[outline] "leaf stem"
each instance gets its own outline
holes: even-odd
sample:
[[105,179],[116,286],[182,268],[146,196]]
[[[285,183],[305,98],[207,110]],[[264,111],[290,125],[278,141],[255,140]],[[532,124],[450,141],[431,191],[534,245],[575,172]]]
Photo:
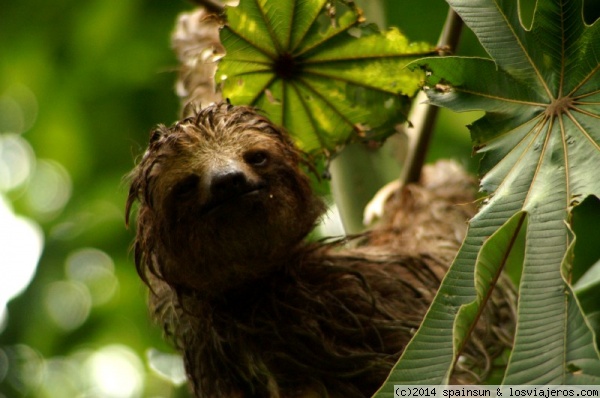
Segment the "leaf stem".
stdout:
[[[406,161],[402,171],[400,180],[404,185],[410,183],[418,182],[420,178],[421,172],[432,136],[439,109],[439,108],[426,103],[427,98],[425,93],[422,90],[415,99],[413,104],[413,108],[409,117],[413,127],[407,133],[409,140],[409,148]],[[437,45],[441,56],[451,52],[457,47],[462,31],[463,22],[456,12],[449,8],[445,23]]]

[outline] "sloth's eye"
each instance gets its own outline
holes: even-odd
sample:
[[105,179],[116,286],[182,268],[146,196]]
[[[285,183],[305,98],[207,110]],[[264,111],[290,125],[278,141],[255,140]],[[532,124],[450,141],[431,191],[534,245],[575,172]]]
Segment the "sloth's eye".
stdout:
[[244,160],[249,164],[255,166],[264,166],[267,164],[268,160],[268,155],[266,151],[258,150],[259,151],[255,151],[247,152],[244,156]]

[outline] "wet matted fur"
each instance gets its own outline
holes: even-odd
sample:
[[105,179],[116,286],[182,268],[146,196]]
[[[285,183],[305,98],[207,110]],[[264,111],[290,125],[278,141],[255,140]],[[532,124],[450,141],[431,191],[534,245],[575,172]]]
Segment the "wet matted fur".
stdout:
[[[424,173],[424,182],[402,188],[392,201],[381,227],[348,245],[343,241],[309,243],[305,239],[325,210],[322,200],[313,194],[307,177],[299,166],[303,158],[285,133],[252,108],[221,103],[207,107],[170,127],[160,126],[151,135],[149,148],[131,175],[131,187],[127,204],[127,220],[135,200],[140,201],[135,244],[135,260],[139,274],[151,289],[150,309],[183,356],[191,387],[198,397],[286,397],[309,396],[353,397],[371,396],[381,384],[418,326],[464,236],[467,219],[474,214],[472,180],[461,170],[441,164]],[[491,360],[509,344],[512,300],[502,295],[492,303],[465,352],[470,370],[484,374],[489,371]],[[477,379],[467,372],[460,372],[454,381],[467,382]]]

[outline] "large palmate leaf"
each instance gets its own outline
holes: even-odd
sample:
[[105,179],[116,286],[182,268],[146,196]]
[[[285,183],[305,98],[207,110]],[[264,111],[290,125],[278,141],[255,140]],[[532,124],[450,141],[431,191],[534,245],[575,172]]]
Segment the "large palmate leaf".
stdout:
[[411,43],[395,29],[381,33],[371,26],[364,26],[360,10],[348,3],[322,0],[241,0],[237,7],[227,9],[227,23],[221,32],[221,39],[227,53],[219,65],[216,79],[220,82],[223,95],[233,103],[254,105],[264,110],[273,121],[287,128],[304,151],[329,153],[356,136],[369,139],[383,138],[394,132],[393,125],[404,120],[410,103],[409,98],[417,92],[422,74],[402,68],[409,62],[435,50],[429,45]]
[[570,210],[588,195],[600,195],[600,73],[600,24],[585,25],[582,14],[582,0],[538,0],[531,29],[524,28],[520,20],[517,0],[447,0],[474,32],[492,59],[452,57],[422,60],[417,63],[428,73],[427,92],[432,103],[458,111],[477,109],[486,111],[486,115],[471,126],[472,137],[477,151],[484,154],[481,166],[483,191],[488,194],[480,213],[471,220],[466,238],[421,327],[407,348],[380,395],[389,397],[392,384],[447,383],[469,329],[478,317],[487,297],[512,250],[517,236],[524,236],[525,247],[519,291],[518,320],[514,346],[504,378],[506,384],[545,384],[580,383],[597,384],[600,380],[600,362],[593,334],[570,285],[574,237],[568,225]]

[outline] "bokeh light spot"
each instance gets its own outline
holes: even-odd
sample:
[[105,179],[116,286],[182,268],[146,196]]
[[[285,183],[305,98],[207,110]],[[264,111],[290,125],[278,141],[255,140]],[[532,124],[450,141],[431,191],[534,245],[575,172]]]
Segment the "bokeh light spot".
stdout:
[[146,355],[150,368],[159,376],[169,381],[176,386],[181,386],[187,381],[187,379],[182,356],[179,354],[175,354],[165,353],[153,348],[147,351]]
[[6,310],[0,310],[0,335],[6,328],[8,323],[8,319],[7,312]]
[[26,194],[27,200],[33,211],[42,219],[51,219],[60,213],[71,197],[72,185],[70,176],[65,168],[60,164],[51,160],[38,160],[35,170],[31,178],[30,184]]
[[47,288],[44,302],[48,313],[51,319],[61,328],[66,331],[74,330],[83,324],[89,315],[92,302],[89,291],[85,285],[79,282],[71,281],[59,281],[50,284]]
[[47,397],[83,397],[83,392],[87,390],[84,375],[82,371],[81,365],[77,360],[71,357],[58,357],[46,359],[45,366],[44,377],[42,381],[41,389],[45,392]]
[[6,192],[16,188],[23,184],[29,176],[33,167],[35,157],[34,152],[28,142],[20,136],[16,134],[0,134],[0,191]]
[[38,388],[42,381],[44,375],[45,365],[44,359],[40,353],[28,346],[23,344],[17,344],[17,345],[5,347],[3,349],[7,366],[5,370],[5,380],[12,388],[21,393],[22,396],[27,396],[28,393]]
[[0,194],[0,262],[2,266],[2,278],[0,278],[0,321],[3,317],[8,301],[26,288],[34,276],[44,243],[44,237],[41,228],[35,223],[27,218],[16,216],[4,198]]
[[71,280],[80,282],[86,285],[89,290],[94,305],[100,305],[105,303],[112,298],[118,286],[118,281],[114,273],[114,263],[111,257],[103,251],[93,248],[84,248],[73,252],[67,257],[65,267],[66,274]]
[[0,97],[0,132],[21,132],[24,126],[24,115],[18,103],[11,97],[5,95]]
[[141,396],[144,379],[144,370],[143,365],[139,357],[130,349],[121,345],[111,345],[103,348],[91,356],[87,363],[92,382],[94,384],[99,396],[110,398],[133,398]]
[[23,85],[19,84],[12,86],[0,96],[0,133],[22,133],[28,130],[34,123],[37,116],[38,108],[38,104],[36,96],[30,89]]

